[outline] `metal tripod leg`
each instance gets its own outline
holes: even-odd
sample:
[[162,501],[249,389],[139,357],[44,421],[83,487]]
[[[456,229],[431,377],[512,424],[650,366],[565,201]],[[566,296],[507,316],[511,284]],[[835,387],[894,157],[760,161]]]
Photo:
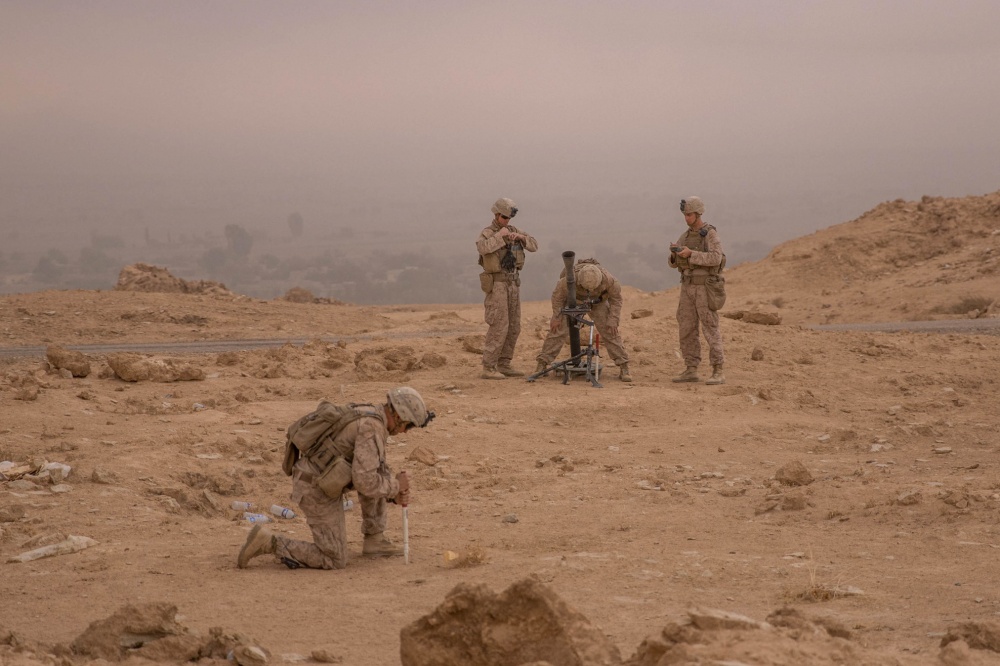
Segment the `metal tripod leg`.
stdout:
[[589,380],[594,387],[599,388],[604,388],[598,380],[598,376],[594,369],[594,359],[599,357],[592,346],[589,346],[580,353],[568,359],[550,364],[545,370],[527,376],[526,381],[532,382],[539,378],[547,375],[552,372],[561,371],[563,374],[563,385],[568,384],[570,378],[571,368],[576,367],[576,362],[582,359],[586,358],[587,362],[585,378]]

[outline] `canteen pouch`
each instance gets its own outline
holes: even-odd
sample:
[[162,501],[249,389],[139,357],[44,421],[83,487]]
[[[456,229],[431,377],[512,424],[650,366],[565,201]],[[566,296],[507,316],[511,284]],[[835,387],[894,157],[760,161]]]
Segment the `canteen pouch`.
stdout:
[[344,457],[337,457],[316,479],[316,485],[329,497],[333,499],[340,498],[343,493],[352,483],[352,466]]
[[481,288],[484,293],[488,294],[492,291],[494,283],[494,279],[492,274],[487,272],[481,272],[479,276],[480,278]]
[[727,295],[725,289],[725,278],[721,275],[709,275],[705,282],[707,297],[707,302],[708,308],[712,311],[717,311],[723,307],[726,301]]

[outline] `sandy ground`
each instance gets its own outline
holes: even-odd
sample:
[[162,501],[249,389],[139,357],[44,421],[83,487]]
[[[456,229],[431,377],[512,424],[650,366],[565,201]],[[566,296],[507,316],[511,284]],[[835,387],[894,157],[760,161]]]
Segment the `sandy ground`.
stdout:
[[[886,226],[895,208],[826,231],[870,255],[859,264],[835,263],[857,279],[791,280],[820,270],[824,232],[780,247],[763,262],[730,270],[730,301],[723,313],[766,312],[782,317],[780,326],[724,318],[726,385],[672,384],[681,367],[677,350],[676,287],[649,294],[627,289],[622,333],[633,355],[633,384],[621,384],[613,367],[602,377],[604,389],[556,380],[479,380],[480,356],[466,349],[484,331],[481,306],[356,307],[154,292],[44,292],[0,297],[0,338],[6,347],[262,338],[352,340],[339,346],[331,341],[233,353],[166,355],[204,371],[204,380],[126,382],[101,375],[104,354],[90,354],[93,372],[83,379],[48,372],[39,356],[0,360],[0,461],[65,463],[73,468],[63,482],[0,481],[0,642],[42,645],[4,658],[43,662],[55,644],[65,644],[127,603],[170,602],[195,632],[218,626],[247,634],[271,652],[273,661],[294,661],[322,649],[344,664],[399,664],[400,629],[435,609],[458,582],[483,583],[498,591],[534,574],[605,633],[627,659],[648,638],[696,604],[763,619],[786,605],[847,627],[864,663],[961,664],[998,663],[1000,653],[977,649],[944,659],[940,639],[952,626],[1000,622],[1000,415],[996,412],[1000,337],[975,335],[814,331],[804,325],[901,319],[958,301],[963,294],[997,294],[998,197],[885,204],[953,208],[982,224],[974,249],[964,243],[879,277],[857,278],[870,263],[873,245],[865,242],[873,216]],[[352,558],[346,571],[290,571],[264,557],[236,568],[236,556],[249,526],[227,507],[234,500],[288,505],[289,480],[279,470],[285,427],[319,401],[382,401],[388,387],[415,386],[439,416],[429,428],[394,438],[388,451],[392,467],[414,474],[413,502],[409,509],[411,562],[361,557],[360,516],[356,508],[348,516]],[[532,369],[550,307],[544,302],[526,303],[516,365]],[[98,544],[80,552],[16,564],[7,559],[66,535],[88,536]],[[764,641],[746,664],[796,662]],[[800,462],[812,480],[792,487],[774,478]],[[301,518],[275,521],[275,530],[307,539],[309,529]],[[445,553],[484,553],[485,562],[454,567]],[[428,465],[410,458],[419,447],[431,450],[437,464]],[[955,271],[938,265],[966,266],[970,276],[953,290]],[[400,511],[390,513],[389,535],[400,538]],[[903,254],[897,234],[879,252]],[[963,253],[980,258],[979,267],[961,264]],[[359,352],[382,362],[354,364]]]

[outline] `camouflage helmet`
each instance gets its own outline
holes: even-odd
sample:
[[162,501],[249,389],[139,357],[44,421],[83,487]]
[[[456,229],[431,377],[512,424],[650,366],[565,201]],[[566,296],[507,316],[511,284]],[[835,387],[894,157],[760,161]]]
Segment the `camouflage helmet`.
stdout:
[[387,395],[388,401],[400,419],[419,427],[425,427],[435,416],[434,412],[428,410],[421,396],[415,389],[404,386],[391,389]]
[[702,200],[696,196],[691,196],[684,199],[682,199],[680,203],[680,210],[685,214],[691,213],[704,214],[705,210],[705,206]]
[[493,214],[498,214],[510,218],[516,216],[518,209],[513,201],[508,198],[499,198],[493,205],[491,209]]
[[576,267],[576,281],[578,286],[585,291],[592,292],[596,290],[600,285],[603,279],[603,274],[600,268],[593,264],[583,264]]

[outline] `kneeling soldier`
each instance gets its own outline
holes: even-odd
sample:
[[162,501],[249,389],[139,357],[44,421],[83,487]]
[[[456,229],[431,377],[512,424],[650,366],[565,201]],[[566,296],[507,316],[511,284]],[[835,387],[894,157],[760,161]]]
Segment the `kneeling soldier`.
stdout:
[[284,470],[293,477],[291,498],[302,510],[313,535],[313,542],[301,541],[277,535],[261,525],[254,526],[238,556],[238,568],[246,568],[251,558],[269,553],[290,568],[343,569],[347,563],[347,541],[342,494],[352,487],[357,490],[362,513],[363,555],[400,555],[404,552],[385,536],[387,502],[409,504],[409,478],[404,470],[393,478],[386,461],[386,441],[388,436],[403,433],[414,427],[425,427],[434,417],[417,391],[407,386],[390,389],[384,405],[356,404],[336,406],[324,401],[316,411],[300,419],[289,428]]

